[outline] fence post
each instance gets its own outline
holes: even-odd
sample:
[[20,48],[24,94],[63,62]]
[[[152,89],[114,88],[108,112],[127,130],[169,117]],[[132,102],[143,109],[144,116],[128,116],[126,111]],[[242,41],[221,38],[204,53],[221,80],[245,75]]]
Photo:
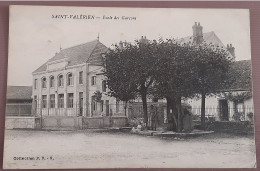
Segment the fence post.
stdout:
[[20,104],[19,102],[18,111],[18,116],[20,116]]
[[49,117],[50,110],[50,106],[48,105],[51,105],[47,103],[46,107],[47,109],[47,114]]
[[76,105],[74,117],[75,115],[76,117],[80,115],[77,114],[79,114],[78,107],[79,109],[78,104],[76,101]]
[[43,123],[42,110],[42,101],[41,99],[39,105],[40,103],[39,107],[40,106],[39,110],[40,108],[40,125],[42,129],[43,127]]

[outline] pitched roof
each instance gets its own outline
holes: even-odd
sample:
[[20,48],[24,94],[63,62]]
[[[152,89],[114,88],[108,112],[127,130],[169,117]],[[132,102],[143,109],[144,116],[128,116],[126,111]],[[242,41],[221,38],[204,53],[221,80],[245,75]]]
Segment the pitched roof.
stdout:
[[[203,33],[203,38],[205,43],[210,44],[210,43],[214,45],[219,46],[224,48],[225,46],[218,37],[215,33],[214,31],[210,31],[212,32]],[[187,37],[186,37],[178,39],[179,40],[182,42],[187,43],[192,43],[193,41],[193,36],[189,36]]]
[[19,100],[26,99],[30,99],[28,100],[32,99],[32,86],[7,86],[7,94],[6,98],[9,99],[21,99]]
[[[231,53],[218,37],[215,33],[214,31],[210,31],[212,32],[203,33],[203,42],[210,45],[210,44],[227,50],[227,52],[231,57],[235,57],[233,53],[233,56]],[[187,37],[186,37],[178,39],[176,40],[184,43],[192,43],[193,41],[193,36],[189,36]]]
[[104,53],[106,52],[108,48],[100,42],[97,40],[95,40],[93,41],[78,45],[68,48],[62,50],[49,60],[33,72],[34,73],[45,71],[46,71],[47,67],[47,63],[50,62],[63,59],[68,58],[68,66],[71,66],[84,63],[89,63],[95,65],[101,65],[102,63],[102,53]]
[[227,86],[226,90],[248,90],[252,89],[252,82],[251,65],[251,60],[242,60],[240,61],[236,61],[232,64],[229,72],[228,73],[229,83]]

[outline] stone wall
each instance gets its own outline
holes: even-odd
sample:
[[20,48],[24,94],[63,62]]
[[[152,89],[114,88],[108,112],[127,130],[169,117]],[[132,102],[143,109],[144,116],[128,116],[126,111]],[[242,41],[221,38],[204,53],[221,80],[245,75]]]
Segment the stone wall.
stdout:
[[47,117],[43,117],[42,120],[42,128],[45,129],[70,129],[68,130],[75,129],[82,129],[82,117],[65,117],[53,116],[49,116]]
[[239,122],[229,121],[215,121],[217,122],[213,122],[213,129],[215,132],[219,132],[234,133],[252,133],[254,130],[253,124],[248,121]]
[[5,118],[5,128],[8,129],[19,129],[17,128],[24,129],[31,129],[40,128],[40,118],[34,117],[21,117],[13,116],[9,116]]
[[83,118],[83,129],[92,128],[99,128],[116,127],[116,128],[125,127],[127,124],[127,117],[95,117],[91,118]]

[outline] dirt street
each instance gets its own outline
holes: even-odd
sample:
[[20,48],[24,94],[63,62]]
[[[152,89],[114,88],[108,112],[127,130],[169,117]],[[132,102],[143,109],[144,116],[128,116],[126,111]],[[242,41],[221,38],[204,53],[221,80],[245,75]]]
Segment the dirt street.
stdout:
[[164,139],[157,137],[150,137],[130,134],[126,133],[96,132],[92,130],[84,131],[35,131],[7,130],[5,133],[4,168],[14,169],[18,168],[22,169],[45,168],[113,168],[177,168],[175,167],[194,168],[200,167],[207,168],[219,168],[223,167],[228,168],[241,168],[254,167],[255,163],[255,155],[254,138],[251,136],[237,136],[225,134],[215,134],[202,137],[183,139]]

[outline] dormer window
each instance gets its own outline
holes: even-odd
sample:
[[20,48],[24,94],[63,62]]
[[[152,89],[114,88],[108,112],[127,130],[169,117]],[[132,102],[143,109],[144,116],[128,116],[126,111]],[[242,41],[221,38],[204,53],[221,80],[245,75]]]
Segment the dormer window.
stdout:
[[51,88],[54,87],[54,76],[50,76],[50,86]]
[[47,81],[45,77],[43,77],[42,80],[42,88],[46,88],[47,87],[47,83],[46,85]]
[[58,78],[58,86],[60,87],[64,85],[63,79],[63,75],[59,75]]
[[72,73],[68,73],[67,78],[67,85],[73,85],[73,78]]

